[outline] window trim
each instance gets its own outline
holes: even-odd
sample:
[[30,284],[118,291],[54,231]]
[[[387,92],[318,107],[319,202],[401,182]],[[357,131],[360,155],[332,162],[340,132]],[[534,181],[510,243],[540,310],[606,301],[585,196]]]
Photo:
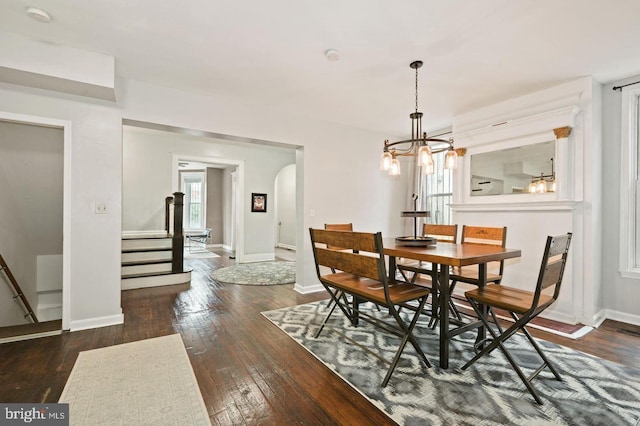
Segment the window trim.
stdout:
[[[188,226],[184,226],[184,231],[190,232],[193,231],[198,231],[206,228],[206,172],[202,170],[189,170],[187,171],[180,171],[180,177],[181,181],[180,184],[181,190],[184,194],[184,211],[187,216],[190,209],[190,198],[185,187],[186,182],[189,176],[198,176],[202,185],[201,192],[201,199],[200,227],[194,228]],[[185,225],[191,225],[191,221],[187,217],[185,221]]]
[[620,242],[619,271],[622,277],[640,279],[640,266],[636,266],[636,259],[639,247],[636,243],[638,227],[636,222],[638,194],[640,187],[638,179],[638,157],[640,141],[638,137],[638,127],[640,123],[639,115],[640,89],[623,89],[621,99],[621,157],[620,191],[621,195],[620,202]]

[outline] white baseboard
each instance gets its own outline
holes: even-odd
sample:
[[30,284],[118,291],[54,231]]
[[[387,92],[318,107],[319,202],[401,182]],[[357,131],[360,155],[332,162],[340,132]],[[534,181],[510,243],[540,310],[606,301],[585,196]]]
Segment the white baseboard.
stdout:
[[326,290],[322,284],[318,284],[311,286],[303,286],[298,283],[297,282],[294,286],[294,290],[299,293],[302,294],[307,294],[314,293],[322,291],[326,292]]
[[613,310],[606,310],[605,318],[629,324],[634,325],[640,326],[640,316],[617,311]]
[[98,328],[107,326],[123,324],[124,322],[124,315],[121,313],[115,315],[92,318],[81,320],[71,320],[70,327],[70,331],[78,331],[87,329]]
[[251,254],[247,255],[245,254],[242,258],[241,264],[242,263],[250,263],[257,262],[274,261],[275,259],[275,254],[273,253],[259,253],[257,254]]
[[290,245],[281,243],[277,243],[276,246],[277,248],[281,248],[289,250],[296,251],[296,246],[294,245]]

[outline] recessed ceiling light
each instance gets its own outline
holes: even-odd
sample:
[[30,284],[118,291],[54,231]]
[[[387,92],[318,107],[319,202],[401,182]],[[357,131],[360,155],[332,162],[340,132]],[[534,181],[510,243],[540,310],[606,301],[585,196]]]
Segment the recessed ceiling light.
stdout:
[[26,10],[27,15],[33,19],[39,22],[43,23],[47,23],[51,22],[51,16],[45,11],[39,8],[35,7],[27,7]]
[[338,50],[334,49],[329,49],[324,52],[326,54],[325,55],[329,61],[335,61],[339,60],[340,56],[340,54]]

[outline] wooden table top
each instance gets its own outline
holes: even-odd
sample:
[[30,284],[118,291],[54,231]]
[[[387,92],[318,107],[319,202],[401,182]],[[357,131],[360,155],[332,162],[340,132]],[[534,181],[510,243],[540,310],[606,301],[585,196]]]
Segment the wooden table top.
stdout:
[[516,258],[521,256],[521,250],[517,249],[511,249],[493,245],[469,244],[457,244],[442,242],[438,242],[434,246],[422,247],[406,246],[397,244],[394,238],[383,238],[384,252],[387,255],[453,266],[466,266],[512,258]]

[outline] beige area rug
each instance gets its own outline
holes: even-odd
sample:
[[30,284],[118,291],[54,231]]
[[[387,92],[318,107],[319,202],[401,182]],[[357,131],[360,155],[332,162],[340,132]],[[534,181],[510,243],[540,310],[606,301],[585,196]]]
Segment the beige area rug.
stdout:
[[93,350],[80,353],[58,402],[70,404],[70,425],[211,425],[210,420],[183,342],[179,334],[165,336]]

